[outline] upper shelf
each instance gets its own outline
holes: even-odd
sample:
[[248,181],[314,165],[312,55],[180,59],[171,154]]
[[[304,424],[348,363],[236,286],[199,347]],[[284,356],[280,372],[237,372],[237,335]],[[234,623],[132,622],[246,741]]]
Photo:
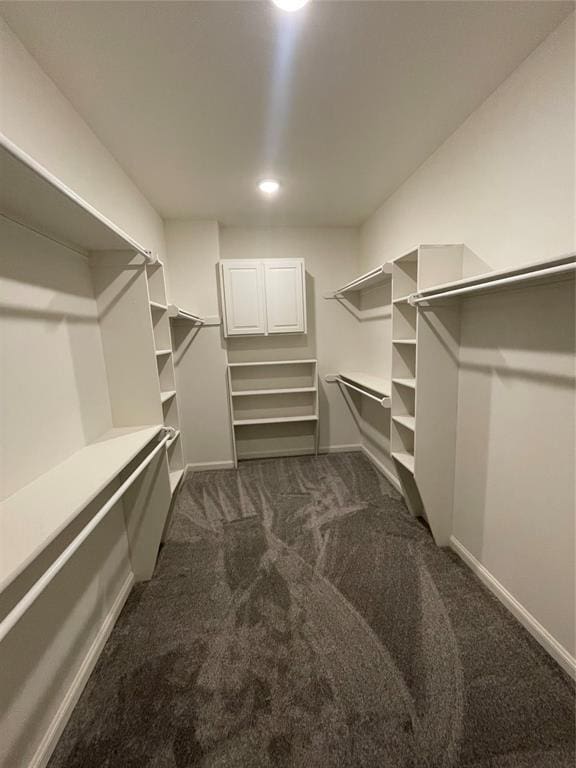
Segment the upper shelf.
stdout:
[[431,301],[459,299],[480,292],[499,291],[516,287],[525,283],[545,283],[568,279],[572,279],[576,270],[576,253],[571,253],[556,258],[535,262],[518,267],[484,273],[466,278],[434,286],[417,292],[409,297],[410,304],[426,306]]
[[161,424],[156,426],[112,429],[3,501],[0,505],[0,591],[12,582],[139,453],[163,428]]
[[139,253],[149,261],[154,261],[150,252],[124,232],[32,158],[16,146],[4,135],[0,133],[0,175],[2,179],[0,186],[0,210],[3,215],[85,255],[92,251],[129,250]]
[[326,294],[325,298],[336,298],[348,293],[361,291],[391,280],[392,269],[392,265],[388,263],[380,266],[356,278],[340,288],[331,293]]

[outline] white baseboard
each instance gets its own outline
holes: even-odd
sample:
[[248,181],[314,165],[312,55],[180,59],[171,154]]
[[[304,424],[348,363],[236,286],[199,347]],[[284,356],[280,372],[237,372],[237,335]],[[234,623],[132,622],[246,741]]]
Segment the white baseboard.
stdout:
[[30,763],[28,768],[45,768],[51,756],[98,659],[134,584],[134,577],[131,572],[126,579],[108,614],[97,633],[68,690],[38,748]]
[[362,448],[361,444],[343,444],[341,445],[337,445],[319,446],[319,453],[324,453],[329,454],[333,453],[356,452],[361,452]]
[[233,460],[227,460],[223,461],[205,462],[187,463],[185,472],[188,472],[224,469],[229,469],[234,468],[234,464]]
[[398,492],[402,494],[402,490],[401,485],[397,477],[363,444],[361,447],[362,452],[376,468],[393,486]]
[[450,547],[480,579],[497,598],[516,618],[572,678],[576,678],[576,660],[535,618],[467,549],[458,539],[451,535],[450,540]]

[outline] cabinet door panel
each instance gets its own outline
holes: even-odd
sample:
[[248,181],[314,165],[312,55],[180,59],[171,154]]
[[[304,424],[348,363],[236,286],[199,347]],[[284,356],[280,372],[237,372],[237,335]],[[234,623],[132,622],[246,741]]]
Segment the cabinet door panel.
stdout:
[[265,262],[266,303],[267,329],[268,333],[302,333],[306,331],[306,319],[303,263],[299,260],[282,260]]
[[236,262],[223,262],[221,275],[224,295],[224,307],[226,322],[226,335],[241,335],[264,334],[266,329],[264,286],[264,275],[262,263],[257,261],[240,261]]

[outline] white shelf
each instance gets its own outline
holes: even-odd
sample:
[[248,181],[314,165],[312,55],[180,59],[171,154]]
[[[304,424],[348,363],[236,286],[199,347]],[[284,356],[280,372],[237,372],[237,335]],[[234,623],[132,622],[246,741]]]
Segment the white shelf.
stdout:
[[391,342],[396,345],[408,345],[415,346],[416,344],[416,339],[396,339]]
[[176,391],[172,390],[174,391],[171,391],[161,392],[161,400],[162,404],[164,404],[170,400],[176,395]]
[[415,417],[408,415],[393,415],[393,421],[412,431],[415,431]]
[[304,415],[302,416],[278,417],[258,418],[254,419],[234,420],[233,424],[236,426],[263,424],[288,423],[293,422],[302,422],[317,421],[319,416],[313,415]]
[[403,452],[393,452],[392,457],[401,464],[408,470],[414,475],[414,456],[411,454]]
[[184,469],[179,469],[177,470],[171,471],[169,477],[170,481],[170,485],[172,496],[177,489],[180,482],[184,474]]
[[317,391],[316,387],[294,387],[290,388],[266,389],[261,389],[238,391],[232,391],[232,397],[247,396],[270,395],[277,395],[284,394],[316,392]]
[[163,429],[162,425],[130,428],[119,428],[110,430],[93,443],[85,447],[5,500],[0,505],[0,591],[17,577],[138,454]]
[[153,311],[159,311],[163,312],[167,310],[167,306],[159,303],[158,302],[150,301],[150,306]]
[[379,377],[356,371],[345,371],[339,373],[340,376],[357,385],[362,388],[367,389],[383,397],[390,397],[390,386],[388,381]]
[[160,350],[156,350],[155,355],[156,353],[156,357],[166,356],[171,354],[173,350],[169,349],[162,349]]
[[372,270],[358,277],[326,296],[326,298],[334,298],[347,293],[362,291],[391,280],[391,273],[392,269],[391,264],[385,264],[379,266]]
[[409,298],[411,294],[407,294],[407,295],[394,299],[392,303],[395,304],[407,303],[409,302]]
[[231,363],[227,364],[229,368],[242,367],[256,367],[265,366],[288,365],[316,364],[316,359],[306,359],[304,360],[293,360],[271,361],[251,362]]
[[415,389],[416,387],[416,378],[393,378],[391,383],[408,388]]
[[533,284],[540,282],[552,282],[574,278],[576,263],[576,253],[571,253],[559,257],[543,260],[518,267],[484,273],[418,290],[413,296],[418,299],[427,300],[457,299],[483,291],[498,291],[519,287],[526,283]]
[[0,134],[0,173],[2,180],[0,187],[0,210],[8,217],[84,254],[94,251],[132,250],[150,259],[150,252],[135,241],[32,158],[16,146],[6,137]]

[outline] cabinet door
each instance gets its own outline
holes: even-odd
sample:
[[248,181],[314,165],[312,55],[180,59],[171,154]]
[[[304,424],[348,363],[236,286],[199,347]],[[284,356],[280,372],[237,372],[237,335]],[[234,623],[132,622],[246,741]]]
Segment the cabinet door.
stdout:
[[226,336],[264,334],[266,330],[264,283],[264,273],[262,261],[238,261],[232,260],[221,262],[221,282],[222,286]]
[[292,260],[283,259],[281,260],[265,262],[266,306],[267,330],[268,334],[279,333],[306,333],[306,314],[304,280],[304,265],[302,260],[298,259]]

